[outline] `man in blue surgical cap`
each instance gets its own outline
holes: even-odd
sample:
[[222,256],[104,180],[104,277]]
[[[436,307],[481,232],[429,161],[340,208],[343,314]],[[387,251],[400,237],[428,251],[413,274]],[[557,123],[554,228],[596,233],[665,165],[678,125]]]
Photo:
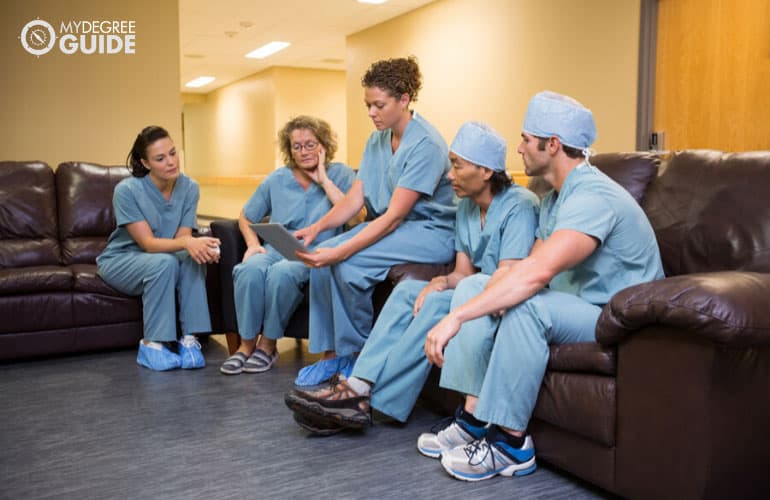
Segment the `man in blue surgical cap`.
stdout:
[[320,434],[330,434],[345,428],[362,428],[370,423],[370,406],[402,422],[406,422],[430,370],[424,351],[424,344],[427,333],[449,310],[454,288],[465,278],[477,272],[491,274],[500,266],[510,265],[528,255],[535,240],[538,199],[530,190],[512,184],[505,170],[506,143],[490,126],[478,122],[466,122],[459,130],[449,150],[450,170],[447,175],[457,196],[461,198],[456,214],[455,237],[456,262],[453,272],[429,281],[407,280],[397,286],[383,308],[366,342],[349,379],[343,379],[317,391],[291,391],[285,400],[295,413],[295,420],[307,429]]
[[474,481],[501,476],[525,475],[536,470],[534,444],[526,432],[549,357],[549,343],[594,342],[595,326],[603,305],[622,288],[664,277],[656,240],[648,220],[635,200],[621,187],[589,163],[590,149],[597,135],[591,111],[572,98],[551,92],[536,93],[529,104],[518,149],[528,175],[542,175],[554,188],[542,199],[536,241],[528,257],[509,267],[500,269],[491,276],[477,275],[460,282],[452,298],[451,311],[428,333],[424,348],[429,361],[442,367],[440,386],[465,394],[465,404],[456,412],[454,421],[441,432],[420,435],[417,448],[426,455],[440,457],[442,466],[453,478]]

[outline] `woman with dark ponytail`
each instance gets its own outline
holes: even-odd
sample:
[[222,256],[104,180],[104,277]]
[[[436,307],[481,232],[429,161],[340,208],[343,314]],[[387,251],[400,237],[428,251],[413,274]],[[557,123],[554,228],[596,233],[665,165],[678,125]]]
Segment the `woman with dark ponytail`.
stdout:
[[[127,165],[133,176],[120,182],[115,188],[113,202],[117,227],[108,240],[107,247],[97,259],[99,275],[112,287],[126,294],[143,296],[144,338],[140,341],[137,362],[141,366],[160,371],[182,368],[200,368],[206,365],[195,333],[209,332],[211,328],[205,285],[205,264],[219,260],[219,239],[191,236],[195,227],[199,190],[197,183],[182,173],[174,144],[166,130],[157,126],[148,126],[137,135],[127,159]],[[183,338],[177,344],[177,297]]]

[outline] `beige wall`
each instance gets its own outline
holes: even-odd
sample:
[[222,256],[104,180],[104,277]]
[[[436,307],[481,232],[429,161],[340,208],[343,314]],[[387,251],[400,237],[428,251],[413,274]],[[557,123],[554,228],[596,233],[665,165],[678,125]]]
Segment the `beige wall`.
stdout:
[[[2,114],[0,125],[0,160],[42,160],[54,166],[63,161],[82,160],[108,164],[123,164],[133,139],[144,125],[157,124],[166,127],[175,139],[181,140],[181,102],[179,88],[179,37],[177,0],[133,0],[129,2],[106,2],[99,0],[3,0],[0,5],[0,62],[2,69],[0,80],[0,107]],[[38,58],[22,49],[19,38],[22,26],[38,17],[51,23],[58,33],[61,21],[78,20],[134,20],[136,24],[136,54],[64,55],[57,47]]]
[[335,131],[341,144],[335,160],[345,162],[346,156],[345,73],[340,71],[334,71],[273,67],[223,87],[201,97],[186,96],[184,107],[185,135],[184,139],[186,172],[198,180],[202,189],[198,213],[229,218],[236,216],[261,179],[283,163],[277,144],[277,133],[290,118],[299,114],[314,115],[327,120]]
[[347,37],[347,75],[348,157],[353,165],[359,162],[367,136],[374,130],[362,104],[361,77],[372,62],[384,58],[417,55],[423,75],[423,88],[414,107],[438,128],[448,143],[465,120],[482,120],[492,125],[509,141],[508,168],[517,172],[524,168],[515,152],[528,99],[537,91],[547,89],[572,95],[593,110],[597,121],[598,139],[594,147],[599,151],[635,150],[638,48],[640,0],[588,0],[580,2],[569,0],[442,0]]

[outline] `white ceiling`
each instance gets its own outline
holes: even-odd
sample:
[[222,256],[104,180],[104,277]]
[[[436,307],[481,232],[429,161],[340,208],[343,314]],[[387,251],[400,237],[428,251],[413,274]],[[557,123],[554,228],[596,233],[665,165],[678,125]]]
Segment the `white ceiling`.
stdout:
[[[429,3],[434,0],[391,0],[379,5],[364,4],[353,0],[179,0],[180,18],[181,76],[180,87],[183,92],[207,93],[219,87],[272,66],[283,66],[345,70],[345,36],[375,25]],[[292,43],[290,47],[265,59],[246,59],[245,54],[271,41],[286,41]],[[199,76],[214,76],[216,81],[197,89],[186,88],[183,84]]]

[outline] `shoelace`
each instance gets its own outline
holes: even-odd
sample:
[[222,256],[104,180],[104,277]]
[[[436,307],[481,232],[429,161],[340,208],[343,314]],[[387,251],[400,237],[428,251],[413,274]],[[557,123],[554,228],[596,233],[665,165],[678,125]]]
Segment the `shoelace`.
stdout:
[[[468,458],[468,464],[472,466],[482,465],[484,461],[491,451],[491,445],[488,444],[485,438],[474,440],[463,448]],[[480,460],[475,463],[473,462],[474,456],[475,456],[483,451],[484,453]],[[494,453],[491,453],[492,463],[492,471],[496,468],[495,458]]]

